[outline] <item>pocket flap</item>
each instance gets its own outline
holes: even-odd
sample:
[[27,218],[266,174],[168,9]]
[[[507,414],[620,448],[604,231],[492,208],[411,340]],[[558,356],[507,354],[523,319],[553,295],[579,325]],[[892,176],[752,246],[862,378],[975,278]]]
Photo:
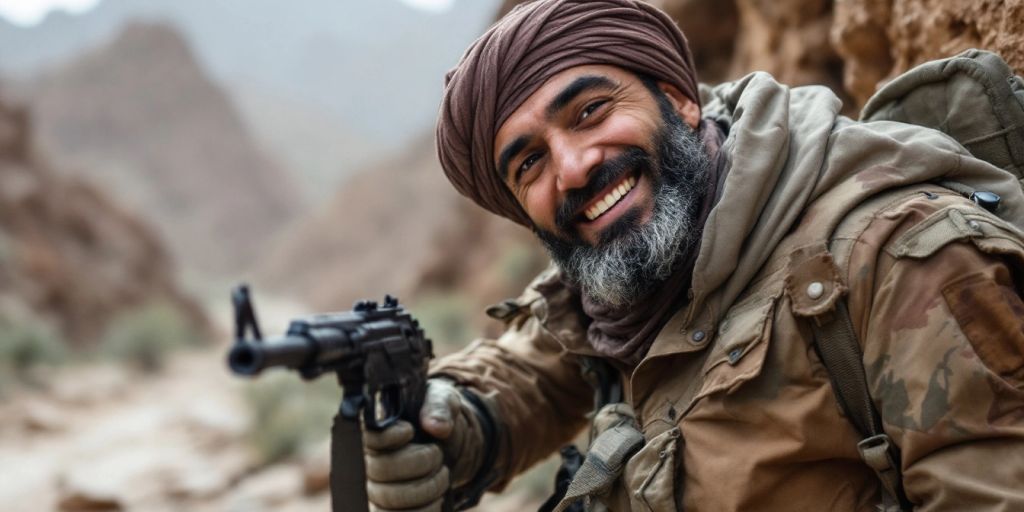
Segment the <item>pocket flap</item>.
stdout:
[[720,327],[718,340],[705,366],[703,384],[693,401],[722,390],[729,390],[755,377],[760,373],[767,347],[777,297],[770,297],[741,308],[735,308],[727,314]]

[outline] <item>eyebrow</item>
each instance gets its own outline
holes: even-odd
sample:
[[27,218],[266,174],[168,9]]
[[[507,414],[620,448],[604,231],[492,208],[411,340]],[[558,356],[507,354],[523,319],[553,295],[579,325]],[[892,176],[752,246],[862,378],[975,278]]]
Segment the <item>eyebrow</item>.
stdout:
[[545,111],[546,115],[548,119],[552,118],[572,102],[576,97],[585,92],[594,89],[615,89],[619,85],[607,77],[595,75],[584,75],[576,79],[566,87],[550,102]]
[[[607,77],[596,75],[586,75],[577,78],[556,95],[545,109],[545,115],[548,120],[552,119],[564,109],[577,97],[584,92],[596,89],[616,89],[619,85]],[[499,156],[498,172],[503,180],[508,178],[508,165],[511,159],[523,150],[528,145],[530,138],[524,135],[517,138],[503,149]]]

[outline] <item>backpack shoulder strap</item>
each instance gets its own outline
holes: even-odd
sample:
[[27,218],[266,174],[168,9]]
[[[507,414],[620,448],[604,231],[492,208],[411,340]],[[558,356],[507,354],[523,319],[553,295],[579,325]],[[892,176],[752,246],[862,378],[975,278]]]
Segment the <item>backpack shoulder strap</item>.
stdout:
[[886,511],[911,510],[911,505],[903,491],[899,448],[884,431],[881,417],[871,396],[863,361],[863,355],[846,302],[845,270],[849,265],[849,242],[864,230],[878,213],[918,196],[935,192],[951,193],[935,185],[918,184],[881,193],[864,201],[846,213],[826,240],[820,240],[818,230],[801,225],[793,235],[800,240],[800,246],[790,253],[785,285],[795,316],[806,318],[813,335],[813,346],[829,376],[837,403],[863,439],[857,446],[862,459],[875,473],[883,489],[882,509]]
[[882,428],[882,421],[870,394],[862,354],[847,306],[845,297],[846,289],[841,272],[824,242],[801,247],[791,253],[787,266],[785,289],[794,315],[805,319],[813,334],[813,346],[828,374],[836,400],[846,416],[861,436],[858,449],[862,459],[875,473],[883,489],[883,511],[911,510],[903,505],[909,505],[902,490],[902,480],[899,450]]
[[874,405],[869,391],[860,347],[844,300],[839,300],[832,315],[822,321],[817,320],[810,322],[813,334],[815,347],[833,385],[834,392],[841,407],[863,438],[857,447],[862,459],[875,473],[883,488],[882,509],[887,510],[911,510],[912,506],[903,491],[899,449],[882,428],[881,417]]

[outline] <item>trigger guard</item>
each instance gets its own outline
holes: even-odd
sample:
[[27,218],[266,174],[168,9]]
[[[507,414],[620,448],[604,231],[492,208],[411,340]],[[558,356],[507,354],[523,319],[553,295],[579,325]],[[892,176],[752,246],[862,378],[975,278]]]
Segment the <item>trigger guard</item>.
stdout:
[[370,428],[376,430],[383,430],[397,423],[401,418],[404,407],[401,398],[401,390],[394,388],[379,391],[380,397],[379,405],[383,406],[387,416],[381,419],[377,418],[377,413],[378,401],[372,397],[378,393],[370,393],[371,396],[366,399],[367,406],[364,410],[364,423]]

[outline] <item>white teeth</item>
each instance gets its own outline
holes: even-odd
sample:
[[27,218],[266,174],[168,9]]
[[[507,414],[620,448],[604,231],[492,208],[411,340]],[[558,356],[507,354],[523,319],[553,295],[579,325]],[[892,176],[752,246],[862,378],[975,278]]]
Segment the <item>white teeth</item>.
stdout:
[[636,177],[629,177],[629,178],[607,194],[590,208],[585,211],[584,213],[588,220],[594,220],[613,206],[635,186],[636,182]]

